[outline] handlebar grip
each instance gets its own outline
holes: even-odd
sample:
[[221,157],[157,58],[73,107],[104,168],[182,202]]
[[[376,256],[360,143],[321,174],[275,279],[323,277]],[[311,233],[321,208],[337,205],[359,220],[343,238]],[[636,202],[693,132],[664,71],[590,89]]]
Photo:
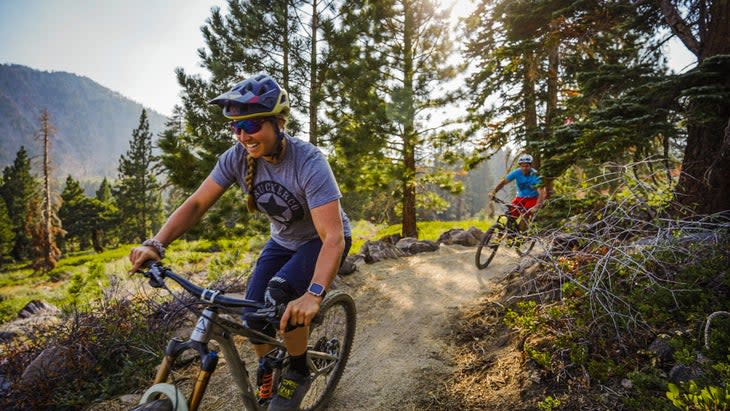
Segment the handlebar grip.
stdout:
[[[278,329],[281,319],[286,309],[286,304],[281,304],[275,307],[271,306],[264,307],[255,311],[243,314],[247,320],[252,319],[265,321],[273,325]],[[303,326],[301,325],[293,325],[289,322],[285,328],[285,332],[288,332]]]
[[161,265],[156,261],[151,259],[145,261],[142,265],[148,269],[148,271],[143,273],[149,280],[149,285],[155,288],[160,288],[164,286],[164,278],[165,276],[163,270],[161,270]]

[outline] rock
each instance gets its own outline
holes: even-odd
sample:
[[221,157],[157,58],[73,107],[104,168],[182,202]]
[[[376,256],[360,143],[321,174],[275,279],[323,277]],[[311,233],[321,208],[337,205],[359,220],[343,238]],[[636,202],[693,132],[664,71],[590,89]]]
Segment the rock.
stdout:
[[438,238],[437,243],[450,245],[454,244],[466,246],[476,246],[479,242],[482,236],[475,236],[477,228],[470,231],[459,229],[451,229],[444,233]]
[[669,378],[672,383],[677,384],[691,380],[695,380],[702,375],[702,371],[697,367],[684,364],[676,364],[671,370],[669,374]]
[[61,312],[57,307],[39,300],[33,300],[26,304],[21,310],[18,315],[18,318],[23,319],[29,318],[37,315],[46,314],[55,315]]
[[69,364],[75,364],[82,367],[79,363],[89,363],[86,365],[91,366],[91,359],[83,356],[75,355],[71,348],[60,346],[50,346],[41,351],[37,357],[32,360],[22,373],[19,384],[22,389],[29,389],[30,387],[43,386],[47,385],[48,381],[57,378],[66,372]]
[[356,254],[352,256],[347,256],[338,270],[338,274],[343,276],[351,274],[355,272],[358,268],[355,262],[359,259],[364,261],[364,259],[360,254]]
[[669,336],[664,334],[658,336],[650,345],[648,349],[661,363],[665,363],[672,360],[673,348],[668,344]]
[[479,240],[481,240],[482,239],[484,235],[484,231],[481,230],[473,226],[470,226],[466,231],[468,232],[474,237]]
[[16,332],[10,331],[1,331],[0,334],[0,343],[8,342],[12,340],[18,335]]
[[437,242],[425,240],[421,240],[423,241],[418,241],[411,246],[410,249],[411,253],[416,254],[416,253],[431,252],[437,251],[439,249],[439,245]]
[[405,256],[406,254],[393,245],[382,241],[366,241],[361,248],[360,252],[364,257],[365,262],[369,264],[387,259],[391,259]]
[[401,235],[397,234],[394,234],[390,235],[384,236],[377,240],[378,241],[392,245],[394,245],[402,238]]
[[39,330],[57,323],[60,321],[61,312],[57,307],[39,300],[35,300],[30,302],[20,310],[17,318],[0,326],[0,341],[7,342],[22,336],[30,336],[35,334]]
[[8,395],[11,391],[12,385],[11,381],[6,377],[4,375],[0,375],[0,396],[4,396]]
[[123,404],[130,405],[132,406],[138,404],[141,398],[141,395],[137,394],[127,394],[119,397],[119,401]]
[[423,240],[423,242],[411,237],[406,237],[398,241],[395,246],[400,250],[407,254],[415,254],[425,252],[430,252],[438,250],[439,246],[437,242]]

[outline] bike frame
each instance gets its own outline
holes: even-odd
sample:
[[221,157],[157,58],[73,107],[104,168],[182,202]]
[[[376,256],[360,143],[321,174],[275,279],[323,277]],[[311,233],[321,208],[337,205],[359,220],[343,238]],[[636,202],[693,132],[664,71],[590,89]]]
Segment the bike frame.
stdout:
[[[519,223],[522,219],[526,218],[525,209],[506,202],[498,198],[495,198],[494,201],[501,204],[504,208],[504,212],[496,218],[496,224],[501,224],[507,231],[511,231],[514,233],[521,233],[519,229]],[[520,211],[520,217],[514,217],[511,213],[511,209],[516,209]]]
[[[242,394],[245,409],[253,411],[266,409],[257,400],[245,362],[239,354],[233,339],[235,335],[253,339],[258,343],[269,344],[275,347],[268,355],[272,355],[281,367],[287,352],[283,341],[247,327],[238,322],[231,321],[220,314],[243,315],[241,307],[264,308],[262,304],[255,301],[220,295],[218,291],[200,288],[171,272],[160,272],[158,266],[148,265],[152,273],[156,266],[159,271],[150,277],[150,284],[154,287],[164,287],[164,277],[171,278],[189,292],[202,300],[205,307],[198,317],[196,325],[188,340],[184,341],[179,338],[173,338],[168,342],[162,362],[154,380],[154,384],[144,394],[139,404],[146,403],[149,397],[164,394],[169,398],[181,400],[185,398],[175,385],[165,383],[169,377],[172,366],[181,353],[190,349],[196,350],[201,360],[201,365],[192,392],[185,405],[181,403],[175,404],[175,410],[196,411],[202,400],[212,374],[216,369],[218,361],[218,352],[209,350],[209,344],[212,339],[218,343],[229,367],[229,371]],[[325,373],[334,366],[337,356],[316,350],[310,345],[307,352],[307,361],[310,371],[316,376]],[[325,364],[321,368],[317,364]]]

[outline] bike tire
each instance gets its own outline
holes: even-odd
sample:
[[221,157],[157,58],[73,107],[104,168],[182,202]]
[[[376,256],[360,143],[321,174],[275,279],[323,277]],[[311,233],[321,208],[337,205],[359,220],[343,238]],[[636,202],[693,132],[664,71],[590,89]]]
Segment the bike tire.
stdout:
[[322,369],[330,368],[326,373],[317,374],[300,406],[300,410],[316,410],[323,409],[330,400],[343,373],[352,348],[356,327],[356,307],[353,299],[347,294],[338,290],[332,290],[327,294],[322,303],[318,314],[311,325],[309,341],[315,350],[328,352],[335,355],[337,359],[334,363],[323,360],[312,360],[313,365]]
[[475,264],[478,269],[485,269],[491,262],[505,236],[506,231],[503,225],[498,223],[491,226],[484,235],[477,249],[475,257]]
[[165,398],[163,399],[159,399],[139,405],[135,407],[130,409],[129,411],[173,411],[174,409],[171,399]]

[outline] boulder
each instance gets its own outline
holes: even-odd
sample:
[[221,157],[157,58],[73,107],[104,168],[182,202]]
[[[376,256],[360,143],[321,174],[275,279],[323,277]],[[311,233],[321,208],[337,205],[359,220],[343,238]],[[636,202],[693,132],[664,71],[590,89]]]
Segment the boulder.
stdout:
[[440,235],[437,242],[441,244],[454,245],[452,244],[467,246],[477,246],[481,238],[481,235],[477,236],[476,228],[468,230],[458,228],[454,229],[451,229]]
[[339,269],[338,274],[343,276],[351,274],[358,270],[359,265],[364,263],[364,257],[360,254],[355,254],[346,257]]
[[361,248],[360,252],[363,256],[366,263],[370,264],[387,259],[391,259],[405,256],[406,254],[393,245],[382,241],[366,241]]
[[33,300],[21,309],[16,319],[0,325],[0,341],[6,342],[22,336],[31,336],[39,329],[58,323],[60,320],[61,312],[57,307],[39,300]]
[[18,318],[25,319],[40,315],[56,315],[61,312],[57,307],[40,300],[32,300],[24,306],[18,314]]
[[424,240],[420,241],[414,238],[410,237],[400,239],[395,246],[400,250],[407,254],[415,254],[425,252],[432,252],[438,250],[439,244],[436,242]]
[[42,351],[30,363],[25,369],[22,374],[19,383],[20,389],[25,389],[40,386],[46,386],[49,382],[61,377],[65,373],[67,373],[69,364],[73,364],[81,369],[87,366],[93,366],[93,361],[88,354],[84,355],[77,352],[68,347],[60,346],[49,346]]

